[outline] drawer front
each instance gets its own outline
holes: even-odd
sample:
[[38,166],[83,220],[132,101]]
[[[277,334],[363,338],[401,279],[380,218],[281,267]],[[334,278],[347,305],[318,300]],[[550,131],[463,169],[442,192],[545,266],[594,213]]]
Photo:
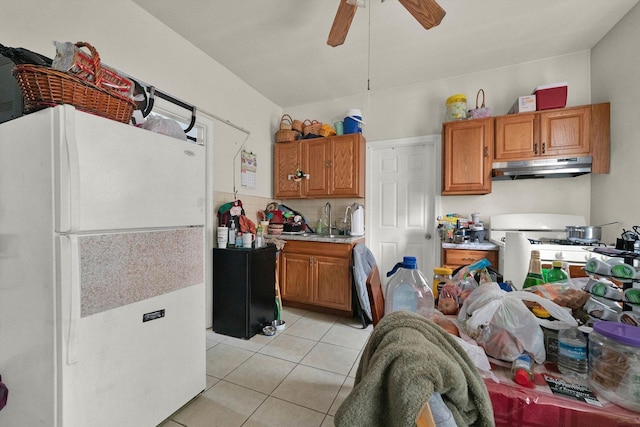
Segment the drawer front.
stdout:
[[490,262],[493,268],[498,268],[498,251],[473,250],[461,249],[443,249],[442,264],[447,266],[454,267],[472,264],[475,262],[485,258]]

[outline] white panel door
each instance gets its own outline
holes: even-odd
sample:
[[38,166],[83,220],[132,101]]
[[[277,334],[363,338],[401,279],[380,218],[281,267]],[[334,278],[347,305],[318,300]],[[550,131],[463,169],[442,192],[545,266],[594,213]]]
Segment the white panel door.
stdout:
[[440,136],[434,136],[379,142],[369,144],[367,202],[368,244],[375,257],[381,273],[383,285],[387,283],[386,272],[390,271],[395,264],[402,261],[403,256],[416,256],[420,270],[430,279],[434,267],[439,259],[435,245],[435,226],[436,190],[439,176],[438,147]]

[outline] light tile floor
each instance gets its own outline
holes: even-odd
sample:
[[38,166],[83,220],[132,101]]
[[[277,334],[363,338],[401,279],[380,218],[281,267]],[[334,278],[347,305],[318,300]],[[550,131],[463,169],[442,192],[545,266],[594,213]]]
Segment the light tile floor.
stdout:
[[372,330],[371,324],[364,330],[358,318],[350,319],[284,307],[281,318],[287,323],[285,329],[270,337],[259,334],[247,341],[207,331],[207,381],[206,390],[164,422],[161,427],[231,427],[235,426],[258,427],[274,426],[317,427],[333,426],[333,417],[337,409],[353,387],[354,379],[362,350]]

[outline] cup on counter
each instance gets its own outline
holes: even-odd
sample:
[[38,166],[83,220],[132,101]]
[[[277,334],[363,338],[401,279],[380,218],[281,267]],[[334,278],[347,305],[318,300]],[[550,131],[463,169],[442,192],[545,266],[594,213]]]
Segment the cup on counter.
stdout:
[[255,239],[255,235],[251,233],[245,232],[247,233],[243,233],[242,237],[243,247],[246,248],[251,248],[253,243]]
[[263,235],[268,233],[269,221],[260,221],[260,223],[262,227]]
[[217,229],[217,236],[218,248],[225,248],[227,247],[228,239],[228,227],[224,226],[219,226]]

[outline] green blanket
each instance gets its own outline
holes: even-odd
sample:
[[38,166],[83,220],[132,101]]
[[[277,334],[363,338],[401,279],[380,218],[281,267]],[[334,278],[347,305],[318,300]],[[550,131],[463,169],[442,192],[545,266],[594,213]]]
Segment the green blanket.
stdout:
[[415,421],[422,408],[434,392],[440,393],[445,403],[452,413],[458,425],[494,426],[493,410],[485,384],[473,363],[459,344],[443,329],[431,321],[410,312],[394,312],[384,316],[374,329],[364,349],[356,375],[354,388],[338,409],[334,419],[335,425],[348,427],[363,426],[415,426]]

